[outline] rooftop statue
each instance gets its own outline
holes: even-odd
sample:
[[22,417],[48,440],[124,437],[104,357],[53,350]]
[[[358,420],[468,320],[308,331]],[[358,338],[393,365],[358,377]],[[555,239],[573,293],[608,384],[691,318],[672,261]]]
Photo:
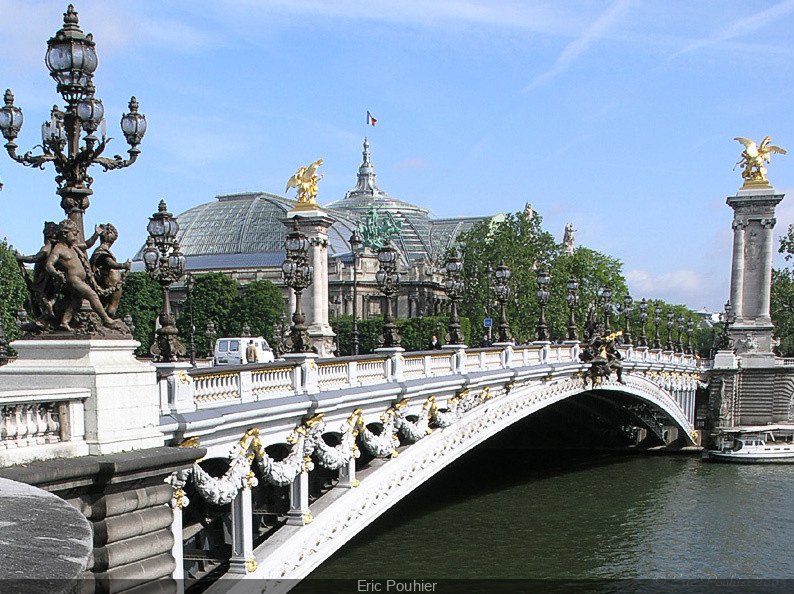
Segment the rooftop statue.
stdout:
[[388,244],[391,237],[402,230],[402,221],[394,221],[390,216],[379,217],[376,207],[371,204],[365,220],[357,225],[364,246],[376,251]]
[[297,189],[297,200],[298,204],[297,208],[312,208],[317,207],[316,197],[318,192],[317,186],[318,182],[323,177],[317,175],[317,170],[323,163],[323,159],[319,159],[308,166],[301,166],[293,176],[288,181],[284,192],[293,187]]
[[566,254],[573,255],[575,248],[575,231],[576,231],[571,223],[565,225],[563,241],[563,249]]
[[738,166],[743,167],[742,176],[744,180],[743,188],[758,187],[769,187],[766,164],[771,163],[771,153],[787,154],[786,149],[771,144],[771,136],[765,136],[759,146],[753,141],[744,137],[735,137],[736,140],[743,144],[745,148],[735,166],[734,169]]

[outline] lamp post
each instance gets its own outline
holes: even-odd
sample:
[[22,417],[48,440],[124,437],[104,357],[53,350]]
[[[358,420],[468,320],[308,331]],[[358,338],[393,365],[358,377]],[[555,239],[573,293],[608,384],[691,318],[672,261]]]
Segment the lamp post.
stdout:
[[667,327],[667,336],[665,346],[665,351],[673,351],[674,348],[672,340],[672,336],[674,321],[675,313],[671,310],[666,313],[667,321],[666,325]]
[[732,312],[732,306],[730,300],[725,303],[724,312],[719,315],[723,323],[723,330],[717,345],[717,350],[728,350],[733,349],[733,342],[729,335],[729,330],[730,326],[735,320],[735,316]]
[[653,345],[653,349],[657,350],[661,350],[660,330],[662,307],[657,303],[654,309],[654,314],[655,332]]
[[286,285],[294,290],[296,303],[295,310],[292,316],[292,325],[290,332],[291,353],[302,353],[311,351],[312,347],[305,323],[305,316],[302,311],[301,300],[303,290],[312,284],[314,268],[308,263],[308,250],[309,242],[306,236],[299,230],[297,216],[293,220],[293,229],[288,233],[284,243],[287,257],[282,264],[282,275]]
[[569,312],[567,327],[567,339],[570,341],[578,341],[576,320],[575,317],[575,310],[579,301],[578,288],[579,290],[579,284],[574,277],[570,277],[566,285],[567,291],[566,300],[568,304]]
[[353,291],[352,326],[352,347],[353,355],[359,355],[359,350],[358,310],[358,297],[357,293],[358,277],[357,268],[358,270],[358,252],[364,242],[356,227],[351,235],[349,241],[351,249],[353,272]]
[[500,317],[498,331],[498,343],[509,343],[513,342],[513,336],[509,324],[506,311],[506,304],[511,294],[511,289],[509,285],[509,281],[511,277],[511,272],[502,260],[494,272],[494,281],[493,288],[500,310]]
[[612,305],[611,301],[612,293],[611,289],[607,286],[600,288],[599,293],[603,314],[603,319],[604,333],[608,335],[611,331],[611,326],[610,321]]
[[550,273],[546,270],[542,268],[538,270],[536,278],[538,287],[536,295],[540,310],[537,328],[537,341],[545,341],[549,340],[549,334],[545,316],[545,308],[548,302],[549,296],[548,286],[550,282]]
[[[488,296],[483,307],[486,319],[491,317],[491,299],[490,297],[491,291],[496,291],[496,288],[493,275],[494,271],[490,261],[488,261],[485,270],[486,278],[488,281],[488,287],[489,291],[487,292]],[[493,324],[491,320],[491,324],[487,329],[488,344],[492,343]]]
[[[138,147],[146,130],[146,117],[139,113],[135,96],[130,99],[128,113],[122,115],[121,128],[129,147],[127,160],[119,156],[108,158],[102,156],[110,140],[103,131],[99,139],[94,133],[104,126],[104,108],[101,100],[96,97],[93,76],[98,64],[96,45],[91,34],[85,34],[79,27],[77,11],[70,4],[63,16],[63,26],[47,43],[45,63],[66,106],[62,109],[53,107],[48,121],[41,126],[41,153],[36,155],[30,151],[18,154],[16,140],[23,124],[23,111],[14,104],[14,96],[10,88],[5,91],[0,109],[0,132],[6,140],[5,149],[13,160],[25,166],[43,168],[45,164],[52,163],[56,172],[57,194],[61,197],[60,205],[70,222],[68,233],[74,238],[68,243],[76,258],[82,260],[86,250],[83,218],[93,191],[91,187],[93,180],[88,172],[91,165],[100,165],[105,171],[124,168],[135,162],[140,151]],[[96,291],[82,299],[79,315],[72,317],[75,312],[73,281],[68,281],[55,294],[55,310],[64,312],[59,328],[83,335],[108,336],[97,327],[104,326],[123,334],[127,334],[120,321],[112,320]]]
[[177,222],[167,208],[165,201],[161,200],[158,207],[158,212],[151,216],[147,229],[149,236],[143,252],[143,259],[146,270],[152,279],[160,284],[163,292],[163,305],[159,317],[160,327],[156,332],[156,339],[150,350],[156,362],[173,362],[185,355],[185,348],[178,335],[174,316],[171,312],[169,294],[170,285],[181,278],[184,270],[185,259],[179,248],[176,237],[179,227]]
[[631,323],[631,315],[633,312],[634,299],[628,294],[623,297],[623,306],[622,311],[624,318],[624,331],[622,339],[622,343],[626,346],[632,346]]
[[191,364],[194,368],[196,365],[195,331],[192,301],[192,290],[195,284],[195,281],[191,273],[186,274],[186,280],[185,284],[186,290],[187,307],[189,316],[190,330],[190,343],[189,347]]
[[647,347],[647,336],[646,332],[647,328],[648,310],[648,304],[645,298],[643,298],[639,305],[641,328],[641,334],[639,342],[639,347]]
[[685,350],[685,354],[692,355],[693,353],[692,342],[692,338],[694,327],[694,322],[690,317],[686,323],[686,332],[687,338]]
[[450,304],[447,332],[449,337],[447,343],[453,345],[461,345],[465,344],[465,338],[461,331],[458,308],[458,301],[462,297],[465,285],[461,277],[461,273],[463,269],[463,263],[456,252],[447,258],[444,264],[444,268],[446,276],[444,283],[444,289],[448,297]]
[[127,326],[129,330],[130,334],[134,336],[135,327],[133,317],[128,313],[123,317],[123,321]]
[[206,337],[207,335],[209,345],[208,352],[208,358],[214,358],[214,344],[217,333],[216,328],[214,322],[211,320],[207,322],[205,333]]
[[683,337],[685,326],[685,319],[682,313],[678,315],[677,322],[677,340],[675,346],[675,353],[684,353],[684,348]]
[[389,245],[384,245],[378,251],[377,257],[379,264],[379,269],[376,273],[376,281],[381,292],[385,297],[384,320],[381,339],[381,346],[385,348],[395,348],[400,347],[401,339],[392,314],[392,297],[399,291],[400,275],[397,269],[397,251]]

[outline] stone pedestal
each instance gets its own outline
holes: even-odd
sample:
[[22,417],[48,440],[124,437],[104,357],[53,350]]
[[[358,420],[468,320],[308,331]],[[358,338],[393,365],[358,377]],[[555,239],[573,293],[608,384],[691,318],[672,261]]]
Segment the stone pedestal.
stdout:
[[133,353],[140,343],[130,340],[19,340],[11,344],[19,354],[17,360],[0,368],[0,386],[5,390],[57,390],[65,388],[80,388],[89,390],[90,394],[84,405],[85,439],[90,454],[105,454],[163,446],[163,437],[159,430],[160,405],[156,371],[152,364],[137,361]]
[[730,327],[729,333],[743,366],[747,363],[755,367],[774,364],[772,337],[773,327],[770,314],[771,277],[773,246],[773,229],[776,222],[775,207],[783,198],[783,194],[775,194],[773,187],[766,188],[743,189],[727,199],[727,203],[734,211],[733,227],[734,235],[730,292],[730,299],[735,321]]
[[335,349],[335,335],[328,321],[329,304],[328,293],[328,230],[335,220],[322,209],[318,207],[310,210],[296,209],[288,212],[283,222],[289,228],[296,219],[300,230],[308,238],[310,245],[308,257],[314,271],[313,283],[304,294],[304,307],[309,335],[320,357],[332,357]]

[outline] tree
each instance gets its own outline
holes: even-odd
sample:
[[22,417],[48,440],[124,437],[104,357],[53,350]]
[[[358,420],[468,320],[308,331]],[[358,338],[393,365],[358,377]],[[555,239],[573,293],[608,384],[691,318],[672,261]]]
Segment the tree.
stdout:
[[503,262],[511,271],[512,296],[507,305],[507,312],[514,335],[519,340],[533,340],[539,311],[535,296],[537,268],[542,266],[550,267],[559,249],[552,236],[541,228],[542,218],[536,213],[520,212],[506,215],[503,220],[496,222],[488,221],[480,223],[458,237],[464,262],[463,277],[465,284],[465,294],[461,302],[461,315],[469,318],[473,327],[482,328],[482,322],[487,313],[495,317],[494,299],[489,276],[486,271],[489,265],[494,268]]
[[154,340],[157,319],[162,308],[162,290],[159,284],[153,280],[146,272],[133,272],[127,275],[123,288],[123,291],[118,310],[117,317],[122,318],[128,314],[132,317],[135,328],[134,338],[142,344],[135,353],[140,356],[148,356],[151,345]]
[[[195,284],[191,292],[193,320],[196,329],[195,334],[196,353],[203,354],[210,350],[209,341],[205,334],[208,321],[213,321],[216,327],[217,337],[230,336],[240,336],[242,332],[242,321],[238,285],[235,280],[221,273],[208,273],[194,276]],[[180,335],[187,346],[190,334],[190,318],[188,310],[184,310],[177,319],[177,325]]]
[[0,243],[0,311],[6,340],[10,342],[20,337],[20,332],[16,323],[18,311],[26,301],[28,297],[27,289],[14,254],[13,249],[4,238]]
[[252,281],[243,287],[240,294],[239,307],[234,309],[241,328],[243,323],[248,322],[252,336],[264,336],[268,342],[272,345],[274,341],[274,324],[280,321],[280,317],[284,312],[284,304],[280,290],[273,282],[266,280]]
[[[779,351],[782,356],[792,356],[794,352],[794,274],[788,266],[778,269],[772,269],[771,306],[771,315],[775,330],[775,335],[781,339]],[[790,225],[785,236],[780,239],[779,253],[784,254],[784,259],[789,263],[794,255],[794,225]]]

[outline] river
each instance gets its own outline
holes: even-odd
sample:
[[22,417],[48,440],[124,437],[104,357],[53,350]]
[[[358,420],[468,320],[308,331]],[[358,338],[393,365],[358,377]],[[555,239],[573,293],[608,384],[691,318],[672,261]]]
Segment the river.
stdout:
[[564,580],[751,579],[794,579],[794,465],[735,465],[707,463],[692,455],[588,454],[503,447],[481,447],[465,456],[411,494],[346,545],[311,575],[311,581],[335,578],[415,580],[476,579]]

